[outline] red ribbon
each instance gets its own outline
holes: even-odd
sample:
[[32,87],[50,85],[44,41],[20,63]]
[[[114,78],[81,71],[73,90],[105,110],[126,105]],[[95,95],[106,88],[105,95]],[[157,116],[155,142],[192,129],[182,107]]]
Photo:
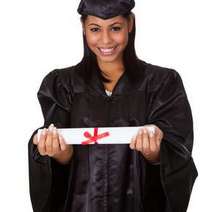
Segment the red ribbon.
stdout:
[[94,134],[93,136],[87,131],[84,132],[84,136],[89,139],[82,142],[81,143],[82,145],[86,145],[91,143],[94,142],[94,144],[98,144],[97,141],[98,140],[103,138],[109,136],[109,132],[105,132],[101,134],[98,134],[98,128],[94,128]]

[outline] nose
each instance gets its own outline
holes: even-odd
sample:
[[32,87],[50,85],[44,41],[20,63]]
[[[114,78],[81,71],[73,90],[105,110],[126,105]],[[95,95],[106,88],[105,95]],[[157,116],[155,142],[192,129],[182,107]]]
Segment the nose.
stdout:
[[106,30],[105,29],[102,33],[101,40],[102,40],[102,44],[104,44],[105,45],[110,43],[111,42],[111,38],[110,33]]

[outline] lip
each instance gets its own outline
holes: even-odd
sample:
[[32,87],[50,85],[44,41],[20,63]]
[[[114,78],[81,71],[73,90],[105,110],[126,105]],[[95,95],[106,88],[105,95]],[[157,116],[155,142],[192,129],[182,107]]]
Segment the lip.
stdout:
[[113,46],[115,47],[106,47],[108,48],[102,47],[98,47],[98,49],[101,55],[105,56],[109,56],[114,54],[117,47],[118,46]]

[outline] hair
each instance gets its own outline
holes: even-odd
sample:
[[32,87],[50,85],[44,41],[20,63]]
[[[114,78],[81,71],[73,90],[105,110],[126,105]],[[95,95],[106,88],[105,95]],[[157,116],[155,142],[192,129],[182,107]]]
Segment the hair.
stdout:
[[[129,37],[127,45],[124,50],[123,59],[123,61],[126,73],[131,81],[135,82],[141,74],[141,71],[138,66],[138,60],[139,60],[136,54],[134,43],[135,43],[135,36],[136,32],[135,19],[134,14],[132,12],[122,15],[122,16],[128,20],[130,19],[130,15],[133,15],[133,28],[131,32],[129,33]],[[89,82],[92,70],[96,70],[98,72],[96,73],[100,79],[104,82],[111,82],[110,80],[104,77],[102,72],[99,67],[97,62],[96,55],[92,52],[88,46],[85,36],[83,32],[84,55],[80,63],[82,66],[84,78],[86,82]],[[87,15],[82,15],[80,20],[84,23],[87,17]]]

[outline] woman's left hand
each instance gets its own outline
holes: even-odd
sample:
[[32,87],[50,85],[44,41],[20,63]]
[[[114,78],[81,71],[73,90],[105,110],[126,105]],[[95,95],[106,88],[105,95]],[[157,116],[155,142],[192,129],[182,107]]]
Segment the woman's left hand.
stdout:
[[[142,153],[145,158],[150,162],[152,163],[159,162],[160,160],[160,145],[163,138],[163,132],[155,125],[145,125],[144,128],[139,129],[138,133],[131,139],[130,148],[134,150],[136,150]],[[155,129],[152,131],[148,131],[146,127],[152,127]]]

